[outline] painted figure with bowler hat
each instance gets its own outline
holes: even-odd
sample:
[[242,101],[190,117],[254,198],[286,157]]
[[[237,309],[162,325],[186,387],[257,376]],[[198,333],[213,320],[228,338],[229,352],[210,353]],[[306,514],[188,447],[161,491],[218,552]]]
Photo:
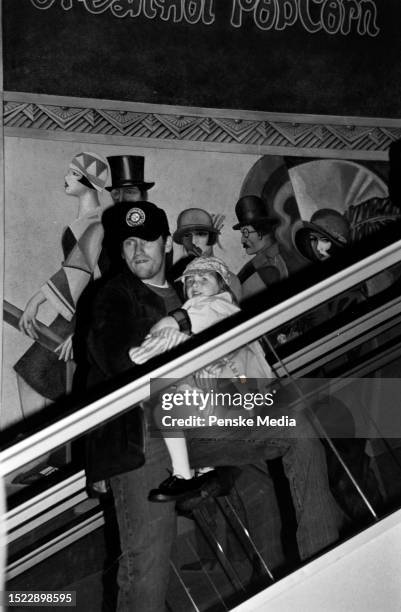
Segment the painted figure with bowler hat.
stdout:
[[238,277],[241,283],[243,298],[248,298],[285,279],[302,268],[306,262],[296,251],[290,251],[276,241],[274,230],[278,224],[278,219],[271,214],[262,198],[254,195],[242,196],[234,208],[239,222],[232,229],[241,231],[241,243],[247,254],[255,256],[238,272]]

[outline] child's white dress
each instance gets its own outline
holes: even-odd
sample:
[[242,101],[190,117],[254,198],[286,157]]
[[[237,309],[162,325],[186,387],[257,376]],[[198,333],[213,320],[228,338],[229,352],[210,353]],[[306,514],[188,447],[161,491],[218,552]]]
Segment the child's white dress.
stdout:
[[[267,363],[261,347],[258,341],[254,341],[241,347],[198,371],[195,375],[197,381],[201,378],[232,378],[244,377],[257,379],[270,378],[275,376]],[[240,311],[239,307],[233,303],[231,295],[228,291],[211,296],[196,296],[186,301],[182,306],[188,313],[191,322],[192,332],[196,334]],[[153,334],[139,347],[135,347],[130,350],[130,359],[136,363],[143,363],[152,357],[160,354],[187,340],[190,336],[171,328],[165,328]]]
[[[258,341],[254,341],[235,350],[182,380],[175,388],[175,392],[198,389],[205,393],[211,390],[215,385],[215,379],[229,379],[241,385],[245,378],[257,379],[262,385],[266,378],[274,378],[273,373],[265,358],[261,347]],[[231,295],[228,291],[211,296],[197,296],[186,301],[182,306],[188,313],[191,322],[192,332],[196,334],[221,321],[239,312],[240,308],[233,303]],[[143,363],[152,357],[158,355],[187,340],[190,336],[172,328],[163,328],[149,336],[140,347],[132,348],[129,353],[131,360],[137,363]],[[187,478],[191,477],[188,453],[185,439],[182,435],[178,437],[167,436],[165,431],[160,427],[172,460],[173,472]],[[206,417],[214,413],[217,408],[212,404],[203,409],[202,415]]]

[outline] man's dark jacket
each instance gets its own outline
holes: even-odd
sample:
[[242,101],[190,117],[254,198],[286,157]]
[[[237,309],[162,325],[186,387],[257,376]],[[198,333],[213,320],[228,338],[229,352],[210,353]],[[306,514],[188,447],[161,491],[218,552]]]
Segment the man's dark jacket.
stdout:
[[[135,368],[128,355],[129,348],[140,345],[153,325],[167,314],[163,300],[132,274],[127,268],[109,281],[100,289],[94,301],[88,340],[88,349],[90,365],[88,377],[88,387],[92,389],[121,374]],[[137,468],[144,463],[143,446],[143,415],[142,408],[136,407],[118,418],[100,427],[88,437],[86,470],[89,483],[103,479]]]

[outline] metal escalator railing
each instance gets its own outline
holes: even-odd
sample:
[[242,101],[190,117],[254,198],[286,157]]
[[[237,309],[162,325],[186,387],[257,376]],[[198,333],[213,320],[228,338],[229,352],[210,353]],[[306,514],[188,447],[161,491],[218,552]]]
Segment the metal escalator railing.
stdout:
[[[241,346],[286,323],[310,309],[319,305],[398,262],[401,245],[400,241],[389,246],[361,261],[303,291],[266,311],[247,320],[235,327],[155,369],[151,372],[152,378],[180,378],[190,374]],[[150,377],[149,373],[85,407],[2,451],[0,455],[2,475],[9,474],[46,453],[81,435],[105,421],[116,416],[149,396]]]
[[7,515],[8,537],[9,544],[27,533],[38,525],[50,520],[65,510],[73,507],[88,498],[85,488],[85,480],[83,471],[81,471],[67,478],[16,507],[8,511]]
[[90,533],[104,524],[103,512],[98,512],[86,518],[78,524],[70,527],[50,540],[46,541],[28,553],[20,557],[8,565],[6,576],[8,581],[44,560]]

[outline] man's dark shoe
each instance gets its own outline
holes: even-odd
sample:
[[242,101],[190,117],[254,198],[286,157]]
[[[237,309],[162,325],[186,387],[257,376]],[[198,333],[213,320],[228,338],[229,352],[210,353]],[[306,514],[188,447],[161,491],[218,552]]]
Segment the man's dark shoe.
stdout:
[[185,500],[195,495],[200,495],[204,487],[208,486],[216,477],[213,470],[195,478],[187,479],[172,475],[160,484],[158,488],[151,490],[148,499],[154,502],[168,502]]
[[194,491],[192,495],[177,500],[177,504],[176,508],[179,513],[187,515],[210,498],[228,495],[241,471],[238,467],[218,467],[198,478],[207,477],[198,491]]

